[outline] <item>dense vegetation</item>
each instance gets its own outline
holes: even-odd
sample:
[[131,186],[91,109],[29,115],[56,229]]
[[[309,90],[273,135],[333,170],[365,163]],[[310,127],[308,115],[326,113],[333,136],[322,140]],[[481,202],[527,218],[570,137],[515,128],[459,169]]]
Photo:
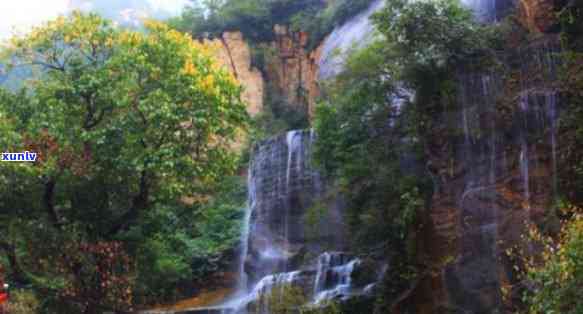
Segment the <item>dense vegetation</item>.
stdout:
[[249,39],[256,41],[268,41],[273,39],[273,28],[276,24],[292,26],[294,30],[306,31],[310,34],[312,46],[316,44],[336,26],[341,24],[349,18],[368,7],[372,0],[335,0],[331,1],[313,0],[208,0],[200,2],[193,0],[192,7],[184,12],[182,17],[174,20],[170,23],[181,30],[191,33],[196,37],[203,36],[219,36],[225,31],[241,31]]
[[343,73],[327,89],[329,98],[318,108],[315,121],[318,137],[316,158],[329,175],[337,179],[341,193],[347,196],[349,221],[355,245],[365,252],[393,257],[394,262],[387,276],[385,289],[378,303],[380,312],[405,290],[422,270],[418,268],[415,245],[424,210],[433,191],[427,170],[424,149],[434,118],[433,114],[444,107],[453,105],[451,87],[455,78],[452,71],[462,59],[484,54],[490,30],[473,22],[471,13],[452,0],[425,2],[390,1],[374,18],[378,29],[385,37],[366,48],[352,54]]
[[[384,36],[373,44],[351,55],[344,72],[326,88],[327,97],[317,110],[315,121],[318,137],[316,159],[324,170],[337,181],[339,191],[348,198],[348,212],[351,231],[357,246],[370,254],[371,249],[390,247],[382,256],[396,256],[392,268],[385,278],[386,285],[377,305],[380,311],[409,289],[417,276],[426,271],[414,255],[418,226],[423,223],[423,211],[433,191],[427,181],[432,176],[424,149],[441,121],[437,118],[442,112],[455,111],[459,106],[456,74],[462,66],[477,71],[486,68],[499,70],[501,61],[499,57],[500,52],[525,40],[522,29],[510,18],[498,25],[486,26],[475,23],[470,13],[454,1],[388,1],[385,8],[374,16],[377,28]],[[573,208],[560,215],[563,232],[541,236],[538,227],[548,231],[550,221],[533,229],[535,246],[544,247],[543,252],[525,254],[519,265],[527,264],[523,285],[533,287],[523,298],[532,313],[579,313],[581,305],[575,294],[581,288],[580,257],[582,251],[580,217],[570,202],[580,205],[580,157],[580,129],[581,70],[579,9],[575,6],[563,11],[563,38],[568,47],[562,54],[564,62],[560,87],[570,100],[568,108],[561,121],[561,126],[570,139],[561,174],[561,190],[566,201],[559,208]]]
[[[13,151],[29,150],[40,153],[35,164],[0,163],[0,264],[5,265],[11,281],[24,290],[14,294],[19,305],[52,313],[84,313],[131,310],[136,305],[153,304],[195,293],[232,265],[247,190],[237,172],[247,158],[234,153],[232,143],[250,127],[252,142],[287,130],[310,127],[307,115],[268,87],[265,111],[250,123],[240,99],[240,88],[231,75],[217,67],[208,48],[192,38],[217,37],[226,30],[240,30],[257,45],[273,39],[273,26],[279,23],[310,34],[311,47],[343,21],[367,7],[371,0],[300,1],[290,0],[210,0],[197,3],[169,25],[190,34],[186,35],[160,23],[148,22],[143,33],[120,29],[96,15],[75,13],[37,28],[27,36],[15,38],[4,52],[12,67],[31,66],[33,77],[23,89],[0,90],[0,147]],[[333,186],[332,192],[345,198],[347,227],[355,253],[392,262],[375,297],[376,314],[392,311],[395,301],[414,288],[415,280],[429,271],[415,248],[433,194],[437,188],[426,148],[440,122],[438,115],[459,109],[457,69],[470,66],[475,71],[500,66],[500,51],[509,48],[508,38],[526,39],[509,20],[490,26],[475,23],[471,13],[454,0],[415,1],[391,0],[372,18],[381,36],[372,44],[351,54],[342,73],[323,87],[323,95],[312,122],[317,135],[314,159]],[[525,242],[538,251],[516,253],[516,270],[522,274],[522,308],[531,313],[582,313],[581,292],[583,273],[583,226],[581,219],[583,172],[583,94],[581,6],[573,5],[560,12],[563,50],[559,83],[566,102],[560,126],[566,149],[560,152],[560,190],[553,218],[533,226]],[[320,310],[296,306],[309,300],[301,291],[287,286],[264,298],[274,313],[314,313]],[[333,302],[319,312],[339,314],[343,309]]]
[[532,289],[524,292],[524,299],[531,313],[556,313],[575,314],[583,312],[583,302],[580,297],[580,291],[583,284],[583,219],[579,208],[568,208],[564,211],[576,216],[571,218],[569,222],[564,224],[560,233],[554,237],[542,235],[537,228],[532,228],[529,235],[529,239],[534,244],[543,248],[540,256],[527,259],[525,273],[527,281],[532,285]]
[[[206,47],[162,24],[150,22],[145,33],[120,30],[98,16],[75,13],[36,28],[25,37],[14,38],[6,52],[17,66],[26,65],[40,68],[39,75],[31,80],[28,88],[15,92],[1,90],[0,95],[0,145],[10,151],[34,151],[39,154],[36,163],[0,163],[0,208],[2,213],[0,242],[13,282],[35,288],[45,312],[72,313],[128,310],[136,303],[151,302],[170,294],[192,280],[194,270],[202,276],[213,270],[212,257],[225,251],[237,237],[240,205],[214,197],[228,175],[234,174],[238,164],[230,144],[247,122],[246,110],[239,98],[240,88],[231,76],[216,66]],[[205,259],[205,266],[193,265],[193,258]]]

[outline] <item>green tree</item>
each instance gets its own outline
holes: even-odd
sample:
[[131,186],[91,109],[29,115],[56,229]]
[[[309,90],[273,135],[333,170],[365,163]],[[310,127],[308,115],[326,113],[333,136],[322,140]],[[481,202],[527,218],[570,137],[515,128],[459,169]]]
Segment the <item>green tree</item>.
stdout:
[[431,190],[429,174],[426,170],[425,152],[426,140],[431,137],[432,124],[436,122],[435,116],[456,102],[451,93],[457,67],[468,60],[481,59],[490,55],[490,30],[473,22],[471,13],[454,0],[422,1],[386,1],[385,7],[372,17],[377,29],[383,36],[369,46],[350,55],[343,72],[325,88],[326,101],[317,108],[315,122],[318,138],[315,151],[315,159],[329,174],[338,179],[338,186],[347,199],[347,212],[355,246],[367,251],[380,250],[395,261],[385,277],[383,296],[378,303],[379,311],[386,311],[388,306],[399,294],[408,289],[418,271],[415,255],[415,230]]
[[402,163],[405,157],[412,162],[421,162],[419,152],[420,144],[415,127],[414,108],[409,103],[408,94],[387,76],[389,69],[384,43],[376,42],[370,46],[354,53],[349,58],[344,72],[327,87],[328,100],[316,109],[315,126],[318,136],[315,151],[315,158],[319,165],[331,176],[338,179],[339,186],[350,202],[349,217],[358,246],[365,248],[374,247],[385,241],[403,242],[407,237],[409,228],[414,221],[415,212],[422,206],[419,202],[422,180],[415,179],[416,173]]
[[417,1],[397,0],[399,1],[386,1],[386,6],[372,17],[379,31],[385,36],[387,44],[396,51],[392,54],[393,63],[398,65],[401,71],[396,79],[403,79],[418,86],[420,77],[417,72],[439,73],[445,70],[450,66],[472,58],[490,47],[492,31],[488,28],[480,25],[473,21],[472,13],[461,6],[460,2],[455,0]]
[[315,48],[326,35],[332,31],[334,27],[340,25],[358,12],[366,9],[373,0],[340,0],[327,2],[323,1],[303,0],[215,0],[199,1],[193,0],[191,6],[186,8],[181,17],[172,19],[171,24],[178,29],[192,33],[196,38],[204,35],[219,36],[226,31],[241,31],[247,38],[257,42],[273,40],[273,28],[275,24],[291,26],[296,31],[305,31],[311,34],[309,48]]
[[580,292],[583,286],[583,219],[580,208],[573,211],[567,211],[574,217],[563,222],[561,231],[557,236],[553,237],[542,234],[536,227],[531,227],[528,238],[531,246],[541,247],[541,252],[525,261],[526,282],[530,289],[524,293],[524,300],[527,304],[528,312],[533,314],[544,313],[556,313],[577,314],[583,312],[583,303],[580,297]]
[[[88,248],[83,251],[95,259],[107,245],[114,245],[127,231],[140,225],[141,219],[158,206],[193,209],[204,202],[223,177],[236,171],[237,159],[231,148],[238,132],[246,127],[247,115],[240,98],[240,88],[233,77],[212,59],[212,49],[160,23],[147,22],[145,33],[122,30],[96,15],[76,12],[69,17],[61,17],[33,30],[27,36],[14,38],[5,52],[13,62],[12,66],[34,66],[40,74],[29,82],[29,88],[17,94],[2,90],[0,99],[0,141],[6,151],[30,150],[38,153],[37,162],[30,164],[0,163],[0,207],[8,216],[1,226],[4,230],[10,224],[28,227],[26,236],[17,231],[10,233],[2,232],[6,256],[12,255],[25,267],[33,264],[26,260],[33,256],[23,250],[24,242],[37,243],[44,238],[29,239],[35,234],[42,235],[38,228],[61,234],[73,227],[81,236],[70,245]],[[126,244],[119,247],[119,256],[124,249],[135,259],[139,252]],[[117,305],[104,298],[85,301],[112,307]],[[54,252],[47,252],[47,260],[59,261]],[[60,276],[68,280],[79,280],[79,276]],[[41,286],[40,281],[34,279],[39,273],[28,278]],[[17,272],[15,263],[10,270]],[[50,286],[54,290],[64,286]]]

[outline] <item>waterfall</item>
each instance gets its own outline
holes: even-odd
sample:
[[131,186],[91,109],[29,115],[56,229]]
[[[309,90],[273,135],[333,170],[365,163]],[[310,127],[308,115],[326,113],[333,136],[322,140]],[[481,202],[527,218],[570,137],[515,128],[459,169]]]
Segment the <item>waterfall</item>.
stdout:
[[[502,311],[504,305],[500,294],[501,280],[508,271],[503,252],[506,248],[517,243],[502,243],[499,239],[517,239],[509,230],[520,230],[524,222],[537,221],[548,209],[550,201],[557,198],[557,150],[558,114],[560,110],[560,96],[552,82],[556,79],[559,45],[551,40],[539,40],[519,49],[500,61],[508,67],[501,69],[476,71],[474,66],[459,67],[457,75],[457,109],[445,112],[451,137],[448,142],[454,158],[451,173],[447,179],[449,188],[444,191],[451,200],[459,210],[456,223],[459,253],[455,262],[445,267],[444,282],[450,294],[450,302],[461,311],[471,313],[482,312],[486,313]],[[520,74],[514,98],[508,96],[508,78],[512,74]]]
[[[520,145],[521,149],[520,156],[520,170],[522,178],[523,183],[524,195],[524,199],[523,203],[527,210],[530,209],[530,190],[529,157],[528,132],[528,123],[529,103],[527,95],[524,94],[520,96],[519,105],[520,110],[523,117],[520,137],[521,137]],[[528,216],[530,217],[530,213]]]
[[339,296],[347,296],[351,294],[352,290],[352,277],[354,269],[361,261],[357,258],[350,259],[347,255],[340,253],[331,253],[327,252],[318,257],[318,265],[316,277],[314,285],[313,300],[316,304],[326,300],[331,300]]
[[370,19],[371,15],[381,9],[384,5],[384,0],[374,0],[371,4],[368,9],[355,16],[342,25],[336,28],[332,32],[323,43],[323,48],[321,57],[319,61],[319,79],[324,80],[332,78],[341,72],[347,57],[351,50],[361,48],[372,42],[375,37],[375,28]]
[[[315,139],[313,131],[291,131],[281,136],[278,136],[260,143],[254,147],[253,154],[248,173],[249,198],[245,221],[243,225],[238,290],[235,297],[225,304],[225,307],[237,309],[238,313],[243,313],[251,302],[259,302],[260,297],[271,292],[276,287],[294,283],[302,278],[302,272],[294,260],[305,250],[317,250],[317,243],[312,244],[307,237],[303,222],[305,212],[322,190],[320,176],[311,166],[309,162],[312,144]],[[262,313],[269,313],[264,304],[259,304]]]
[[545,152],[550,145],[551,159],[551,182],[554,202],[558,195],[556,154],[557,144],[556,135],[558,131],[557,127],[558,119],[558,92],[552,83],[557,79],[557,68],[560,63],[559,55],[561,48],[557,38],[551,38],[537,41],[519,51],[521,68],[520,69],[520,85],[519,106],[521,118],[520,139],[521,150],[520,163],[523,182],[526,206],[530,209],[533,201],[531,191],[537,187],[532,185],[541,185],[531,180],[532,174],[530,169],[539,169],[539,159],[537,155],[542,147],[537,144],[537,139],[543,139],[547,135],[543,132],[548,131],[548,136],[545,140]]
[[248,252],[249,232],[252,209],[254,207],[256,191],[254,182],[249,174],[247,179],[248,197],[247,203],[247,207],[245,211],[244,219],[242,223],[241,240],[241,251],[239,261],[238,274],[239,274],[237,290],[239,292],[244,292],[248,287],[248,277],[245,271],[245,263]]
[[[532,88],[522,92],[519,98],[519,106],[521,119],[520,138],[520,168],[524,193],[524,202],[527,209],[529,209],[533,200],[532,190],[538,187],[532,185],[540,185],[540,182],[531,182],[533,177],[532,171],[540,168],[538,152],[543,149],[550,152],[551,161],[550,170],[551,181],[549,182],[551,187],[553,202],[558,198],[557,167],[557,148],[558,116],[558,91],[551,89],[542,89]],[[537,143],[541,141],[544,143]]]
[[553,201],[556,203],[558,200],[558,180],[557,157],[557,142],[556,138],[558,130],[557,99],[557,92],[552,92],[545,95],[545,106],[547,113],[546,117],[550,123],[550,135],[552,158],[552,168],[553,174],[552,178],[553,194]]
[[304,250],[308,250],[316,244],[310,242],[302,219],[306,211],[319,196],[321,188],[320,176],[309,164],[311,148],[314,137],[310,131],[291,131],[286,134],[273,138],[261,143],[255,147],[253,159],[250,166],[249,175],[249,185],[253,186],[255,199],[250,209],[250,236],[248,240],[247,265],[246,271],[252,273],[251,284],[255,283],[265,276],[276,273],[286,272],[298,266],[293,264],[294,258]]
[[[352,279],[353,273],[361,264],[361,260],[346,253],[340,253],[344,247],[343,224],[341,210],[334,201],[326,204],[326,212],[315,227],[317,234],[312,234],[305,225],[308,212],[312,206],[326,192],[326,186],[317,170],[312,167],[311,156],[316,135],[311,131],[291,131],[259,143],[254,147],[248,173],[248,197],[246,214],[242,229],[238,284],[236,293],[220,307],[223,314],[271,314],[269,295],[275,292],[285,292],[284,287],[293,287],[307,296],[306,307],[310,301],[314,307],[324,300],[343,299],[356,295],[370,292],[372,285],[380,278],[376,277],[360,286],[355,285]],[[304,256],[318,256],[317,260],[305,259]]]
[[460,291],[460,296],[452,295],[452,298],[461,298],[453,301],[463,307],[486,309],[492,313],[501,307],[496,299],[491,303],[483,303],[481,290],[499,291],[498,272],[498,250],[496,244],[498,240],[498,221],[501,211],[497,202],[499,197],[496,182],[504,174],[503,163],[499,162],[499,152],[504,151],[498,147],[501,143],[496,117],[496,104],[503,88],[503,82],[500,76],[494,73],[473,73],[460,69],[458,76],[458,110],[450,114],[453,131],[451,142],[454,146],[451,151],[456,152],[454,165],[463,165],[463,169],[455,167],[459,173],[454,174],[458,190],[452,195],[459,209],[460,257],[456,266],[447,266],[445,274],[445,281],[449,291]]

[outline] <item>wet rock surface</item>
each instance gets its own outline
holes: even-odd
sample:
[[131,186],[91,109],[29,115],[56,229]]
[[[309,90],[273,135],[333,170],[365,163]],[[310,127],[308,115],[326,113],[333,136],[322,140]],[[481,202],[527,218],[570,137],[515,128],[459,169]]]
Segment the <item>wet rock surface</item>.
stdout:
[[[423,234],[421,257],[440,270],[424,276],[412,298],[420,313],[505,313],[512,307],[511,300],[504,300],[502,290],[513,291],[515,280],[512,269],[512,264],[504,253],[506,249],[519,244],[527,223],[541,221],[549,213],[556,195],[556,153],[559,146],[557,119],[561,104],[560,93],[553,87],[558,59],[554,57],[556,50],[549,42],[534,44],[521,50],[528,58],[514,60],[509,72],[487,72],[475,73],[461,69],[458,76],[459,109],[445,114],[427,150],[437,184]],[[516,77],[515,83],[507,77]]]
[[522,23],[529,31],[537,33],[544,33],[558,30],[558,21],[556,8],[558,7],[560,1],[552,0],[519,0],[519,16]]
[[219,38],[208,42],[216,48],[215,55],[220,64],[234,76],[241,84],[244,88],[242,92],[242,99],[247,105],[247,111],[251,116],[255,116],[263,111],[263,103],[265,91],[265,82],[262,74],[259,69],[252,66],[251,48],[243,36],[242,32],[226,32]]
[[[380,275],[366,276],[373,268],[382,269],[377,262],[375,266],[371,260],[364,262],[358,257],[344,252],[347,242],[345,237],[341,201],[338,197],[326,197],[327,186],[311,163],[311,157],[315,135],[312,131],[292,131],[264,141],[254,147],[248,177],[249,192],[248,209],[241,261],[241,284],[238,293],[223,305],[227,308],[237,308],[236,313],[243,313],[249,309],[250,313],[270,314],[269,295],[275,292],[281,293],[286,287],[291,287],[305,299],[305,303],[317,306],[323,301],[332,300],[344,301],[371,292],[366,288],[380,279]],[[293,304],[300,307],[305,304]]]
[[[322,208],[313,208],[324,194],[326,187],[319,174],[311,165],[311,155],[312,145],[315,138],[311,131],[293,131],[266,141],[255,147],[254,154],[250,169],[251,211],[249,237],[249,249],[246,258],[245,269],[253,283],[270,274],[285,272],[300,268],[305,256],[316,256],[327,249],[341,250],[344,244],[342,218],[339,207],[333,202],[326,204],[318,204]],[[316,211],[323,216],[316,221],[309,222],[311,211]]]

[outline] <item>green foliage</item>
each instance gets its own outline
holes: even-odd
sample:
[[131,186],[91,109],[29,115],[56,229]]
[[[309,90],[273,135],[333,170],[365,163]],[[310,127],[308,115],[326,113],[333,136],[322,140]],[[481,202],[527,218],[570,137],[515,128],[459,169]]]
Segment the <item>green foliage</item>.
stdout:
[[261,113],[255,117],[252,122],[252,128],[249,146],[256,142],[281,133],[292,130],[307,129],[310,125],[308,114],[308,110],[303,104],[292,104],[285,98],[275,86],[269,84],[266,89],[266,94],[264,107]]
[[27,314],[38,313],[40,306],[39,302],[35,294],[29,291],[25,290],[12,290],[10,294],[10,301],[8,304],[7,309],[8,313],[15,314]]
[[[14,252],[5,251],[9,261],[11,277],[15,286],[26,284],[36,296],[44,313],[76,313],[83,312],[88,308],[123,311],[131,309],[133,294],[133,266],[121,242],[115,241],[93,240],[80,224],[70,224],[57,231],[49,225],[40,223],[31,219],[13,219],[13,222],[4,238],[15,248]],[[26,282],[16,276],[25,276]]]
[[[406,289],[417,274],[415,259],[415,228],[431,191],[430,180],[426,174],[423,148],[435,121],[434,114],[455,102],[455,70],[469,60],[488,60],[493,54],[490,50],[500,44],[493,34],[494,30],[473,22],[471,13],[455,1],[446,0],[430,1],[404,1],[387,1],[384,9],[372,16],[377,28],[384,37],[365,48],[350,54],[344,71],[325,88],[326,101],[316,109],[315,125],[318,136],[315,152],[315,160],[331,176],[336,178],[342,192],[347,197],[349,222],[355,246],[364,250],[385,249],[394,262],[386,276],[381,299],[377,301],[379,310],[384,310]],[[415,90],[414,97],[406,90]]]
[[524,294],[524,300],[529,308],[529,313],[555,313],[576,314],[583,313],[583,302],[580,297],[580,292],[583,285],[583,216],[577,215],[565,223],[559,236],[555,238],[544,236],[535,229],[531,230],[529,240],[538,246],[542,247],[542,253],[540,259],[527,260],[526,267],[527,279],[534,289]]
[[304,224],[307,226],[306,231],[308,235],[313,236],[317,236],[319,233],[319,229],[320,223],[326,219],[327,215],[328,208],[327,208],[325,203],[320,200],[315,202],[311,207],[307,209],[306,214],[304,220]]
[[[35,163],[0,163],[0,246],[12,278],[32,285],[40,294],[48,312],[57,307],[59,313],[80,313],[87,307],[126,311],[134,303],[133,290],[137,291],[139,300],[145,302],[171,295],[169,286],[179,291],[181,282],[193,282],[193,276],[205,276],[211,267],[222,267],[225,262],[222,258],[235,244],[242,202],[222,190],[222,185],[239,186],[224,179],[234,174],[239,160],[231,148],[237,134],[248,125],[246,110],[240,99],[240,88],[231,75],[221,69],[212,58],[210,48],[160,23],[148,22],[144,33],[120,29],[96,15],[75,12],[69,17],[61,17],[33,30],[27,36],[14,38],[4,52],[11,57],[11,66],[32,65],[40,74],[29,81],[30,87],[17,92],[0,90],[0,145],[7,151],[35,151],[39,156]],[[193,261],[202,256],[218,257],[205,266],[195,265]]]
[[[400,82],[406,87],[415,90],[417,105],[425,107],[417,113],[423,115],[438,107],[447,105],[448,100],[442,92],[449,89],[448,84],[454,80],[458,68],[466,63],[472,66],[490,64],[495,54],[492,49],[500,46],[503,40],[498,26],[487,26],[476,23],[473,19],[472,13],[461,5],[457,0],[419,1],[397,0],[399,1],[388,1],[384,9],[372,16],[379,31],[384,35],[385,39],[387,57],[389,61],[388,74],[393,80]],[[431,119],[427,116],[426,123]]]
[[578,51],[583,50],[583,24],[582,20],[583,14],[583,3],[580,1],[574,1],[564,6],[558,13],[559,20],[561,25],[561,36],[565,46],[573,50]]
[[484,47],[478,44],[483,40],[474,34],[478,25],[472,22],[471,12],[461,7],[459,2],[448,0],[440,1],[420,1],[416,2],[402,1],[392,1],[380,12],[375,15],[375,21],[381,32],[387,36],[387,41],[391,41],[404,51],[403,55],[409,55],[420,64],[445,64],[449,58],[458,57],[463,57],[474,51],[475,47]]
[[578,51],[568,49],[561,53],[562,64],[560,74],[560,87],[562,91],[562,99],[561,103],[565,104],[559,125],[562,136],[562,144],[567,149],[563,152],[559,153],[559,179],[560,189],[565,196],[571,202],[579,205],[583,204],[583,197],[579,191],[580,187],[583,183],[583,127],[581,123],[583,119],[583,71],[583,51]]
[[220,36],[224,31],[240,31],[249,39],[257,42],[273,40],[273,28],[275,24],[291,26],[292,30],[309,32],[310,36],[309,48],[313,48],[334,28],[368,7],[372,0],[335,0],[330,2],[307,0],[218,0],[214,1],[193,2],[194,6],[186,9],[182,16],[171,20],[170,24],[180,30],[190,32],[196,37],[207,35],[214,37]]
[[171,206],[157,206],[142,219],[140,224],[124,235],[125,239],[138,253],[138,273],[136,285],[136,293],[142,303],[177,299],[181,296],[179,287],[188,287],[194,285],[203,285],[213,273],[226,269],[233,260],[232,251],[237,244],[240,234],[240,222],[243,216],[246,193],[241,177],[227,177],[222,182],[219,189],[213,192],[213,198],[203,205],[195,208],[179,204]]
[[417,152],[419,144],[412,139],[417,135],[410,132],[408,117],[411,106],[407,106],[404,111],[399,114],[396,104],[399,89],[394,86],[392,81],[386,79],[386,56],[383,43],[377,42],[369,47],[355,53],[348,60],[346,70],[328,89],[329,104],[323,104],[317,108],[315,123],[318,136],[315,151],[315,158],[319,165],[331,176],[338,179],[341,191],[347,196],[349,203],[348,217],[356,247],[367,249],[388,241],[396,246],[403,243],[409,237],[409,229],[416,222],[415,215],[423,206],[422,197],[425,190],[423,183],[412,169],[407,169],[404,162],[419,163]]
[[[268,293],[262,294],[257,302],[251,305],[263,309],[267,308],[271,314],[342,314],[341,307],[337,302],[329,301],[316,307],[304,304],[310,304],[310,299],[303,290],[299,287],[288,284],[275,287]],[[252,311],[257,309],[252,309]]]
[[287,24],[291,17],[298,12],[315,8],[322,7],[321,2],[309,0],[274,0],[216,0],[203,2],[193,1],[192,8],[187,8],[181,17],[171,20],[170,24],[183,31],[188,31],[197,37],[207,35],[214,37],[219,36],[226,31],[241,31],[245,37],[254,41],[266,41],[273,38],[273,25],[278,24]]
[[299,307],[307,301],[307,298],[301,288],[290,285],[284,285],[280,287],[276,287],[269,292],[260,296],[258,303],[261,306],[265,304],[271,313],[276,314],[288,314],[297,313]]

